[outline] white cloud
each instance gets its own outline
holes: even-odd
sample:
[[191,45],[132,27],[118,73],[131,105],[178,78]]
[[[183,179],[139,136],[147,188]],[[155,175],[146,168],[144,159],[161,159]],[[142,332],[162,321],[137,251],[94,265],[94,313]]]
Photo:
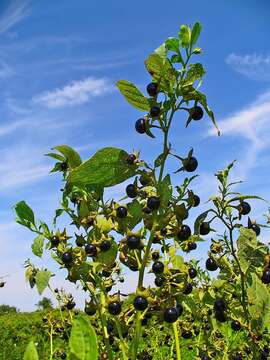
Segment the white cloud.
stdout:
[[4,33],[5,32],[22,20],[29,14],[29,10],[30,0],[11,0],[9,5],[4,12],[0,16],[0,33]]
[[40,104],[46,107],[51,108],[59,108],[61,107],[79,105],[88,102],[90,98],[99,96],[105,94],[113,89],[112,85],[108,79],[102,78],[97,78],[90,77],[79,81],[74,81],[64,87],[49,91],[33,97],[33,102],[36,104]]
[[236,71],[248,77],[253,80],[260,81],[270,81],[270,55],[256,54],[257,53],[252,54],[240,55],[232,53],[226,58],[226,63],[232,67]]

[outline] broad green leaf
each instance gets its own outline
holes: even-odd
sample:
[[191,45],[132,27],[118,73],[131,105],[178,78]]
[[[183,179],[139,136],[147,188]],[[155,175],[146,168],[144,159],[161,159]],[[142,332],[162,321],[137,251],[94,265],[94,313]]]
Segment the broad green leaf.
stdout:
[[113,239],[111,242],[111,247],[108,251],[102,252],[100,252],[96,259],[96,261],[105,265],[109,267],[112,266],[116,259],[118,250],[118,246],[116,242]]
[[148,111],[150,110],[150,106],[148,100],[133,83],[130,82],[125,80],[119,80],[116,84],[116,85],[122,94],[126,99],[129,103],[137,109],[143,111]]
[[71,168],[75,168],[81,164],[82,162],[80,155],[72,148],[67,145],[58,145],[60,146],[56,146],[52,149],[54,149],[58,151],[65,156],[70,167]]
[[97,227],[102,231],[100,232],[107,232],[107,233],[111,231],[113,227],[113,223],[111,219],[106,219],[105,217],[101,216],[97,216],[96,219],[96,223]]
[[139,201],[135,199],[130,203],[128,203],[127,207],[129,216],[126,218],[128,226],[129,226],[129,230],[132,230],[142,219],[143,215],[142,206],[139,202]]
[[25,222],[26,223],[35,224],[35,220],[33,210],[27,205],[25,201],[19,201],[15,206],[15,211],[18,217],[18,220],[21,220]]
[[194,224],[194,234],[199,234],[200,232],[200,227],[202,223],[206,218],[208,214],[209,210],[208,210],[204,212],[197,217]]
[[165,43],[168,50],[176,52],[178,54],[180,53],[179,49],[180,43],[179,44],[179,39],[174,37],[171,37],[167,39]]
[[183,81],[182,85],[184,86],[188,86],[193,85],[193,83],[197,80],[199,80],[204,76],[205,72],[204,68],[203,68],[202,64],[198,63],[196,63],[190,65],[185,78]]
[[254,271],[259,267],[263,265],[264,261],[264,257],[267,252],[267,247],[258,243],[256,237],[255,232],[250,229],[242,227],[240,230],[240,235],[237,240],[237,255],[243,271],[246,274],[247,270]]
[[30,341],[27,346],[23,357],[23,360],[39,360],[39,358],[35,345],[33,341]]
[[69,341],[70,356],[69,359],[72,360],[98,360],[98,348],[97,337],[95,332],[93,328],[87,320],[81,316],[79,316],[74,320]]
[[65,161],[65,157],[59,154],[53,153],[48,153],[44,155],[60,161],[61,162]]
[[48,285],[49,283],[50,277],[51,279],[52,274],[50,271],[44,270],[38,270],[36,275],[35,276],[36,286],[39,293],[41,295]]
[[201,32],[202,26],[199,22],[196,22],[193,27],[192,30],[191,35],[191,37],[190,44],[192,48],[196,43],[199,37]]
[[188,48],[190,44],[191,40],[191,32],[190,28],[186,25],[182,25],[180,28],[179,37],[181,44],[184,48]]
[[160,197],[161,203],[162,205],[166,207],[168,203],[169,200],[171,199],[173,190],[171,182],[170,175],[168,174],[162,181],[159,186],[158,193]]
[[124,150],[116,148],[111,147],[107,147],[100,150],[92,157],[88,160],[83,163],[78,167],[71,172],[68,178],[68,185],[79,185],[91,187],[106,187],[113,186],[117,184],[121,183],[136,174],[136,167],[133,165],[128,165],[127,160],[128,154]]
[[38,235],[34,240],[32,246],[32,250],[33,254],[39,257],[42,257],[43,253],[44,239],[43,235]]

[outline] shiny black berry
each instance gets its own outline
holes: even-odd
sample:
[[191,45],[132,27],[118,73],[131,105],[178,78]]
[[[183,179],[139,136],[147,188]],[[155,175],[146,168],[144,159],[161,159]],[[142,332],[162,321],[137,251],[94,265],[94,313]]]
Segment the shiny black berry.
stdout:
[[227,320],[227,316],[225,312],[221,311],[215,311],[215,316],[216,320],[217,320],[222,323],[226,322]]
[[235,331],[239,331],[241,329],[241,325],[239,321],[235,320],[234,319],[231,323],[231,328]]
[[70,300],[72,301],[68,301],[66,305],[66,307],[68,310],[72,310],[76,305],[74,301]]
[[188,172],[193,172],[197,169],[198,163],[197,159],[195,157],[191,157],[189,158],[184,160],[184,165],[183,163],[184,170],[186,170]]
[[185,339],[190,339],[192,336],[192,332],[188,330],[183,330],[182,333],[182,337]]
[[97,252],[97,249],[95,245],[91,244],[86,244],[85,246],[85,250],[86,254],[92,257],[96,256]]
[[133,236],[128,236],[127,240],[127,244],[130,249],[139,249],[141,241],[140,237],[132,235]]
[[182,241],[185,240],[187,240],[191,235],[191,230],[189,226],[187,225],[182,225],[177,235],[177,238]]
[[59,245],[60,241],[59,237],[57,236],[52,236],[51,239],[51,247],[57,247]]
[[152,210],[157,210],[160,206],[160,200],[159,198],[155,196],[152,196],[148,198],[147,203],[147,207]]
[[209,257],[206,261],[206,269],[210,271],[214,271],[218,269],[218,265],[214,259],[210,258]]
[[199,106],[195,106],[189,110],[190,115],[193,120],[197,121],[201,119],[202,119],[204,113],[202,108]]
[[155,261],[152,266],[152,270],[155,274],[159,274],[163,273],[164,269],[164,264],[160,261]]
[[152,260],[155,261],[159,259],[160,255],[158,251],[154,251],[152,254]]
[[252,224],[248,227],[251,229],[255,232],[256,236],[259,236],[260,232],[260,227],[256,224]]
[[200,226],[199,232],[200,230],[200,235],[206,235],[210,232],[211,228],[210,230],[210,224],[207,222],[202,222]]
[[265,269],[261,278],[261,279],[264,284],[269,284],[270,282],[270,269]]
[[178,316],[178,312],[177,308],[173,307],[168,307],[170,308],[166,308],[164,312],[164,321],[168,323],[173,323],[177,321],[179,314]]
[[147,93],[150,95],[148,96],[155,97],[157,95],[158,91],[158,84],[153,82],[152,82],[148,84],[147,87]]
[[148,305],[148,302],[146,298],[142,296],[136,296],[133,302],[133,305],[136,310],[142,311],[146,309]]
[[61,170],[62,171],[66,171],[68,168],[68,163],[66,162],[62,162],[60,166]]
[[246,215],[250,213],[251,209],[251,205],[250,207],[249,203],[245,202],[242,202],[240,205],[239,209],[239,213],[242,215]]
[[143,118],[138,119],[135,123],[135,128],[138,133],[142,134],[146,132],[146,120]]
[[108,251],[111,247],[111,241],[107,240],[104,240],[100,245],[100,250],[104,252]]
[[65,252],[62,256],[62,260],[65,265],[70,265],[72,263],[73,259],[72,254],[69,252]]
[[133,154],[129,154],[127,158],[127,160],[126,160],[129,165],[133,165],[136,159],[136,156]]
[[163,286],[165,282],[165,278],[160,276],[159,276],[155,278],[155,282],[154,280],[156,286],[159,287]]
[[121,312],[121,303],[118,301],[113,301],[108,304],[108,310],[111,315],[119,315]]
[[214,310],[217,311],[225,311],[226,309],[226,305],[223,299],[216,299],[214,303]]
[[153,106],[150,110],[150,115],[152,118],[157,117],[160,115],[160,111],[161,111],[159,107],[157,106]]
[[123,206],[119,206],[116,210],[116,216],[119,218],[124,218],[126,217],[128,212],[127,213],[127,208]]
[[93,304],[86,304],[84,310],[86,314],[91,316],[95,315],[96,311],[97,311],[97,307]]
[[188,270],[189,276],[191,279],[192,279],[196,277],[197,275],[197,270],[195,268],[191,268]]
[[197,207],[200,203],[200,197],[197,195],[193,195],[193,207]]
[[137,195],[137,190],[135,185],[133,184],[129,184],[126,188],[126,193],[129,198],[135,198]]
[[197,244],[194,242],[189,242],[188,245],[188,250],[191,251],[196,249],[197,248]]
[[191,283],[187,283],[183,292],[183,294],[187,295],[191,293],[193,289],[193,287]]
[[67,356],[65,352],[62,352],[60,357],[62,358],[60,359],[66,359]]

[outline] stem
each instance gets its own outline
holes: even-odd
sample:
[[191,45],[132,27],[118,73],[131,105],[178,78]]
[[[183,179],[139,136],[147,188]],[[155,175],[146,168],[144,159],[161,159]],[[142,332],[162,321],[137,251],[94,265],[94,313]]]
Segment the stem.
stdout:
[[126,348],[125,343],[123,338],[121,326],[118,319],[116,319],[115,322],[116,326],[119,336],[120,341],[120,345],[123,357],[124,360],[128,360],[128,358],[126,354]]
[[98,306],[99,318],[100,316],[102,326],[103,336],[105,340],[105,345],[109,360],[113,360],[113,357],[109,341],[109,337],[106,324],[106,321],[103,310],[105,306],[105,298],[103,293],[101,292],[100,296],[101,302],[101,306]]
[[136,360],[137,358],[137,354],[139,343],[139,342],[141,335],[141,317],[139,312],[137,312],[136,326],[135,330],[135,334],[133,342],[131,349],[131,360]]
[[54,359],[53,358],[53,326],[51,323],[50,336],[50,360]]
[[175,340],[175,344],[177,357],[177,360],[181,360],[181,352],[180,348],[179,335],[176,321],[174,324],[173,322],[173,328]]

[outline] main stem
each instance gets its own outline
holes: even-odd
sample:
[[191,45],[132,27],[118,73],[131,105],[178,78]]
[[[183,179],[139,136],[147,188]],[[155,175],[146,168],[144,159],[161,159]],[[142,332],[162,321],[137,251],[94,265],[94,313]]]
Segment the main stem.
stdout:
[[175,340],[175,344],[176,350],[177,360],[181,360],[181,352],[180,347],[179,336],[177,327],[177,323],[175,323],[177,322],[173,323],[173,327]]

